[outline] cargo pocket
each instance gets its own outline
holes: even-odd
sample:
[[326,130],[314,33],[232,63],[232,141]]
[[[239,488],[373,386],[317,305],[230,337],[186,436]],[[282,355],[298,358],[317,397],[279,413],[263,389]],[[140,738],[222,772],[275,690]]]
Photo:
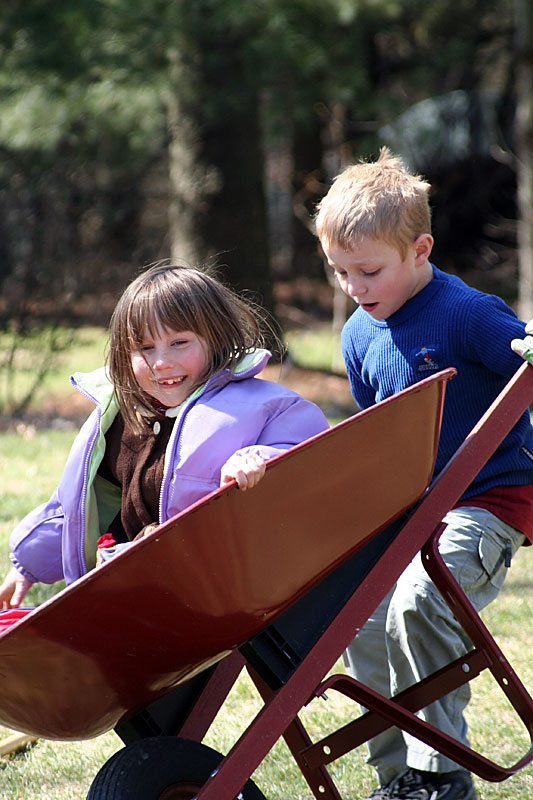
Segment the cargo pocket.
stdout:
[[500,589],[505,579],[507,568],[510,567],[513,553],[511,542],[504,542],[501,538],[490,531],[485,531],[479,541],[478,547],[480,560],[488,580],[496,589]]

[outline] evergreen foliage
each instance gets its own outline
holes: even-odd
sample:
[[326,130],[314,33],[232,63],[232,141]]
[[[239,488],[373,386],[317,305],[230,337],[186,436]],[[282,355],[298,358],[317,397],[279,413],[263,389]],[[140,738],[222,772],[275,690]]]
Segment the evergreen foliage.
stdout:
[[[97,304],[104,318],[115,296],[139,266],[170,255],[199,263],[219,259],[230,283],[254,289],[268,306],[272,276],[324,275],[309,224],[314,205],[330,179],[346,161],[373,155],[398,117],[406,133],[421,123],[399,116],[418,102],[460,91],[465,98],[493,97],[495,113],[492,139],[482,157],[468,146],[452,168],[440,169],[431,146],[417,139],[419,169],[436,182],[435,215],[441,253],[449,252],[453,233],[440,219],[453,214],[455,198],[467,196],[469,208],[480,207],[479,219],[463,233],[470,243],[453,240],[452,256],[457,268],[477,269],[481,250],[488,259],[490,273],[513,279],[515,237],[513,141],[514,76],[512,7],[504,1],[458,0],[455,4],[417,0],[265,0],[244,4],[235,0],[141,0],[133,5],[122,0],[29,0],[23,4],[5,0],[0,25],[0,279],[11,301],[0,303],[2,325],[18,313],[13,290],[43,308],[43,298],[54,297],[54,310],[74,317],[83,309],[77,301],[97,290],[110,301]],[[475,141],[480,115],[463,118]],[[483,178],[493,182],[494,192],[484,191]],[[460,175],[469,175],[468,192]],[[448,189],[448,174],[457,184]],[[455,217],[464,217],[464,202]]]

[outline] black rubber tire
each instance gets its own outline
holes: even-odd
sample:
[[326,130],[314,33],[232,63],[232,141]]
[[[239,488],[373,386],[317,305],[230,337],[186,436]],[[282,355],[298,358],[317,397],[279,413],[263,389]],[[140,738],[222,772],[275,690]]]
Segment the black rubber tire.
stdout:
[[[191,800],[217,768],[223,757],[220,753],[198,742],[170,736],[159,736],[139,740],[121,749],[104,764],[96,776],[88,792],[87,800]],[[267,800],[252,780],[248,780],[238,798],[244,800]]]

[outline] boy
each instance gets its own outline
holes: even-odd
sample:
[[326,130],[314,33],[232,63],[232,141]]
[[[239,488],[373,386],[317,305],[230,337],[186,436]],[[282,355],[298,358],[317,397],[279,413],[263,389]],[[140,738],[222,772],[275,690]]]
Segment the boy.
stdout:
[[[510,347],[511,340],[524,337],[524,326],[501,299],[475,290],[456,277],[441,272],[429,262],[433,243],[428,196],[430,185],[410,171],[385,147],[376,162],[349,166],[336,180],[318,207],[315,225],[324,253],[344,292],[359,305],[342,330],[342,348],[353,396],[363,409],[444,368],[455,367],[459,374],[448,384],[435,475],[443,467],[522,362]],[[444,520],[447,526],[439,542],[446,564],[479,611],[497,596],[511,558],[521,544],[533,539],[533,430],[526,412]],[[397,693],[466,652],[469,641],[430,580],[417,556],[345,653],[349,674],[386,695]],[[376,769],[379,785],[369,795],[376,800],[475,800],[476,794],[470,773],[421,742],[394,727],[369,742],[369,763]],[[462,714],[469,700],[468,683],[420,712],[420,717],[466,744],[466,724]]]

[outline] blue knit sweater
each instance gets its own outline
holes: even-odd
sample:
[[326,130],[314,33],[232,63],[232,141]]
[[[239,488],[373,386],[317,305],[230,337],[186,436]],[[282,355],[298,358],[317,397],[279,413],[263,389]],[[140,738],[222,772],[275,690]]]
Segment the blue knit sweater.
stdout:
[[[524,338],[524,325],[500,298],[483,293],[468,286],[460,278],[445,273],[433,267],[434,279],[387,320],[375,320],[361,308],[357,309],[345,324],[342,335],[342,349],[353,395],[360,409],[366,408],[447,367],[456,367],[458,375],[447,385],[441,434],[434,475],[439,473],[492,402],[523,362],[510,348],[512,338]],[[496,486],[533,484],[533,430],[527,410],[464,494],[463,498],[471,497]]]

